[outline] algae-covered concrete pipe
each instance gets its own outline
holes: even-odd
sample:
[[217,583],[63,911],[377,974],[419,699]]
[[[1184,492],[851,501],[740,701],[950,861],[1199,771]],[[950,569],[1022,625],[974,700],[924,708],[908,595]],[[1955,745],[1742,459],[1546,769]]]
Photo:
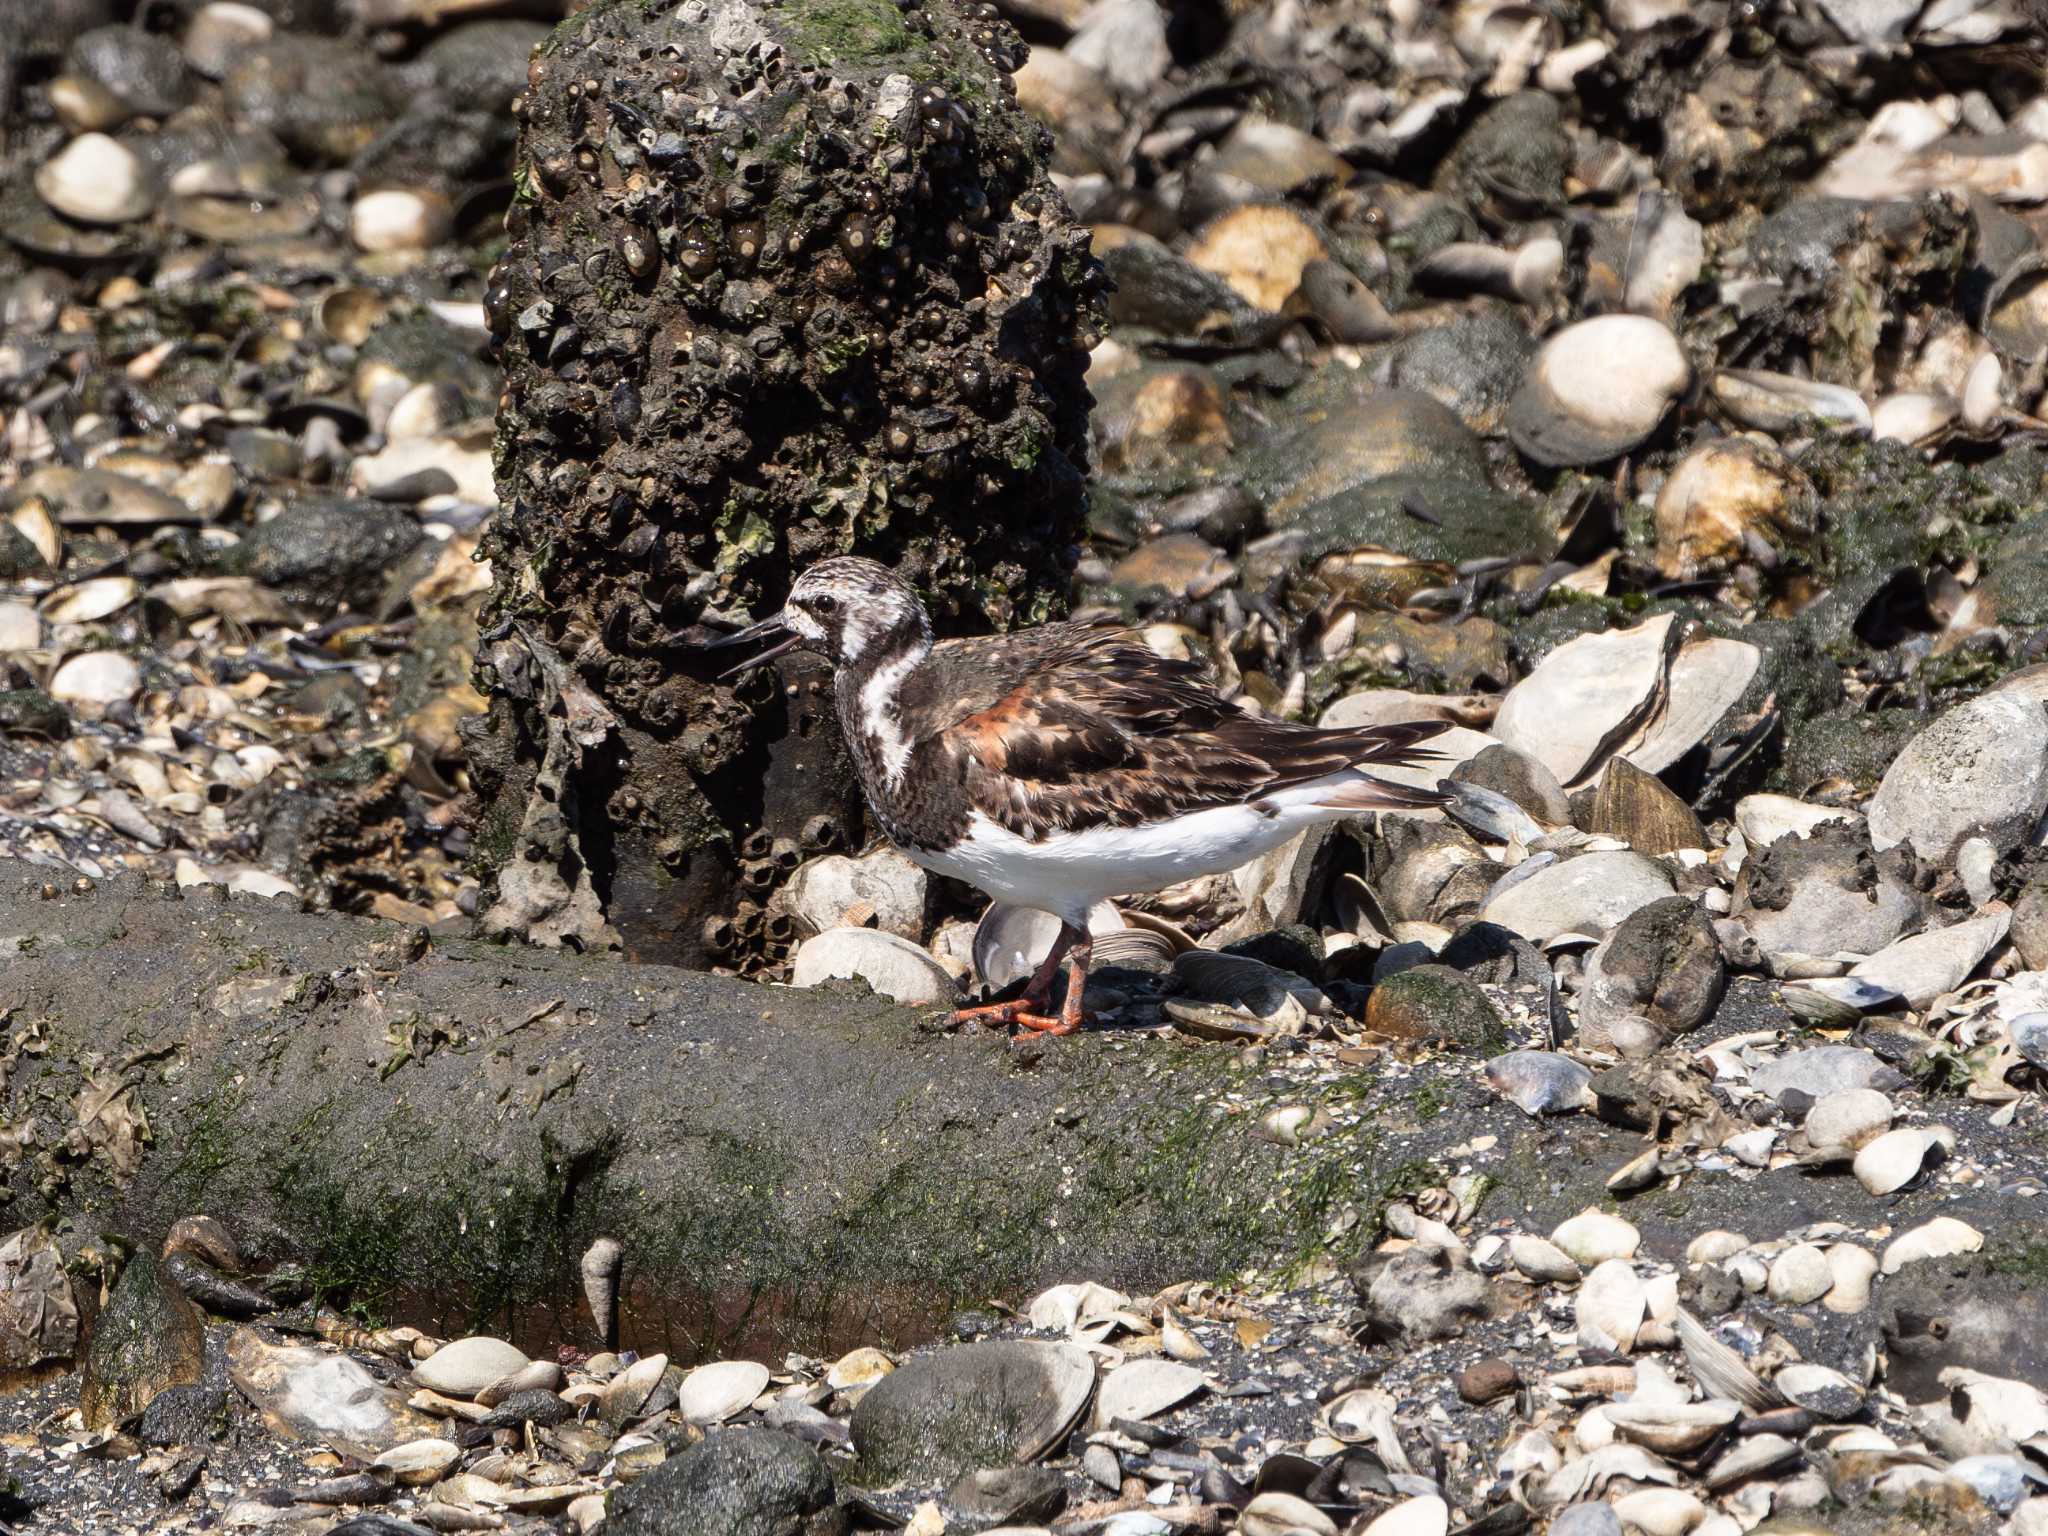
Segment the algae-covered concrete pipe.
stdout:
[[989,6],[940,1],[599,0],[537,48],[528,75],[508,247],[488,282],[487,311],[505,375],[496,459],[501,505],[486,546],[497,580],[480,665],[494,709],[469,735],[471,769],[484,799],[476,850],[493,883],[490,929],[674,963],[760,970],[788,949],[757,915],[797,857],[859,839],[860,801],[830,719],[828,679],[805,661],[722,685],[700,642],[779,601],[794,573],[823,555],[853,551],[898,564],[925,589],[940,627],[975,632],[1043,621],[1062,607],[1082,523],[1089,398],[1082,375],[1100,320],[1101,271],[1048,175],[1050,136],[1013,101],[1023,43]]
[[677,1353],[915,1335],[956,1308],[1053,1280],[1088,1278],[1140,1286],[1211,1276],[1313,1246],[1341,1205],[1372,1198],[1375,1148],[1343,1134],[1291,1151],[1258,1139],[1255,1113],[1226,1113],[1224,1096],[1246,1086],[1233,1052],[1141,1035],[1089,1034],[1026,1058],[996,1036],[944,1037],[893,1003],[527,948],[428,940],[423,930],[127,878],[84,893],[16,864],[0,867],[0,1057],[6,1061],[0,1132],[14,1148],[0,1217],[15,1227],[51,1217],[94,1224],[148,1248],[183,1216],[214,1215],[262,1263],[299,1262],[332,1301],[450,1332],[484,1324],[532,1343],[590,1340],[576,1263],[600,1234],[625,1244],[625,1343]]

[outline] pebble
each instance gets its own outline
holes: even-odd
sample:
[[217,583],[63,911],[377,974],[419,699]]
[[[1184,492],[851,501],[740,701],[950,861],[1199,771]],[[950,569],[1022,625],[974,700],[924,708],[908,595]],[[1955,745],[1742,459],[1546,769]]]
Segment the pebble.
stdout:
[[269,41],[275,27],[270,15],[259,7],[234,0],[209,0],[193,13],[181,43],[186,61],[195,72],[214,80],[225,77],[249,48]]
[[1590,1269],[1604,1263],[1633,1258],[1641,1245],[1641,1233],[1632,1223],[1596,1208],[1589,1208],[1560,1224],[1551,1234],[1551,1242],[1580,1266]]
[[135,152],[101,132],[81,133],[35,172],[36,192],[56,211],[78,222],[95,225],[119,225],[147,217],[155,205],[155,195],[147,169]]
[[1767,1283],[1767,1292],[1771,1299],[1789,1305],[1802,1305],[1820,1299],[1833,1287],[1833,1276],[1823,1251],[1812,1244],[1795,1244],[1776,1257],[1771,1263]]
[[1887,770],[1867,810],[1872,845],[1881,850],[1904,842],[1923,860],[1949,863],[1966,840],[1983,836],[2003,853],[2028,834],[2048,806],[2048,713],[2040,701],[2017,692],[1983,694],[1953,707],[1912,739]]
[[403,189],[370,191],[357,198],[350,211],[349,232],[358,249],[371,254],[426,249],[445,241],[452,227],[453,211],[446,199],[432,192]]

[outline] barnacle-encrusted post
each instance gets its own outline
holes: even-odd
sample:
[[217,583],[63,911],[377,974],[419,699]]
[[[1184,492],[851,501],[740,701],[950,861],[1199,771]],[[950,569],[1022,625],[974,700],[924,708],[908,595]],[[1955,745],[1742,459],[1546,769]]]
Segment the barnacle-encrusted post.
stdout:
[[487,312],[507,370],[498,448],[500,513],[488,546],[497,582],[483,664],[494,707],[470,743],[483,804],[477,846],[496,873],[492,926],[585,945],[619,936],[643,958],[753,964],[763,942],[738,903],[741,839],[765,830],[764,844],[858,841],[858,794],[831,725],[826,675],[803,664],[722,686],[692,644],[778,600],[795,570],[845,550],[909,563],[943,622],[966,628],[1036,623],[1056,612],[1080,527],[1088,400],[1082,374],[1098,321],[1099,270],[1047,174],[1049,138],[1015,106],[1010,75],[1024,48],[991,6],[944,0],[599,0],[535,50],[507,248],[489,283]]

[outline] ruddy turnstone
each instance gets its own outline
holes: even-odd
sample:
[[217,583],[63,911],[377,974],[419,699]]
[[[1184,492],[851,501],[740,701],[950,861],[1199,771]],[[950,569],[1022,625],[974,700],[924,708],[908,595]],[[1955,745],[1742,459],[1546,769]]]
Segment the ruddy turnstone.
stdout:
[[[836,557],[814,564],[796,582],[781,613],[715,643],[722,646],[780,638],[736,672],[802,646],[834,663],[837,713],[871,810],[886,835],[920,866],[974,884],[995,901],[1044,910],[1063,922],[1057,943],[1020,998],[956,1014],[1057,1035],[1079,1028],[1090,947],[1086,915],[1100,902],[1231,869],[1278,846],[1312,823],[1373,811],[1440,807],[1447,796],[1374,778],[1366,765],[1411,765],[1433,756],[1417,747],[1445,727],[1441,720],[1324,730],[1246,715],[1204,683],[1194,665],[1161,658],[1120,626],[1068,622],[1002,635],[935,642],[927,611],[908,583],[867,558]],[[1062,957],[1069,975],[1061,1013],[1048,1017],[1046,1007]]]

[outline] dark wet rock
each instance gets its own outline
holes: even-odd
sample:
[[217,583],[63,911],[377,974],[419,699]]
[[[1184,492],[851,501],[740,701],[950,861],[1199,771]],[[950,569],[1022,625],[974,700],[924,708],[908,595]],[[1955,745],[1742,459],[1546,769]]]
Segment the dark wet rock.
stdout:
[[1487,108],[1459,140],[1438,175],[1438,186],[1463,191],[1477,206],[1490,207],[1512,221],[1551,211],[1562,203],[1570,148],[1557,98],[1544,92],[1523,91]]
[[1335,260],[1323,257],[1305,263],[1297,289],[1288,302],[1288,311],[1312,315],[1335,342],[1363,345],[1385,340],[1395,334],[1395,326],[1382,301],[1363,280]]
[[557,1393],[543,1389],[530,1389],[510,1394],[495,1405],[485,1422],[494,1427],[517,1427],[530,1423],[542,1428],[551,1427],[575,1416],[575,1409]]
[[1571,822],[1570,802],[1554,774],[1540,761],[1503,743],[1487,747],[1454,769],[1449,777],[1459,782],[1469,783],[1501,793],[1544,826],[1558,826]]
[[1420,965],[1400,972],[1376,983],[1368,1001],[1366,1021],[1370,1030],[1401,1039],[1442,1039],[1487,1058],[1507,1050],[1509,1042],[1499,1012],[1477,983],[1461,972],[1444,965]]
[[1031,1461],[1065,1436],[1093,1394],[1094,1366],[1073,1347],[1026,1340],[1001,1340],[964,1346],[919,1357],[877,1382],[861,1399],[848,1423],[864,1481],[887,1483],[909,1478],[947,1483],[981,1468]]
[[1159,241],[1137,231],[1118,231],[1106,236],[1098,234],[1094,248],[1113,286],[1108,302],[1108,315],[1112,325],[1135,327],[1175,336],[1247,337],[1272,326],[1271,321],[1238,295],[1222,278],[1200,268]]
[[248,575],[292,599],[333,607],[372,604],[383,589],[387,570],[425,538],[416,520],[405,510],[371,501],[308,498],[290,502],[278,514],[246,535],[242,544],[225,553],[222,564],[231,572]]
[[1591,1049],[1614,1048],[1629,1056],[1647,1056],[1712,1017],[1726,989],[1727,970],[1711,917],[1689,897],[1675,896],[1645,905],[1627,917],[1588,959],[1580,1000],[1581,1041]]
[[175,44],[165,36],[125,24],[95,28],[79,36],[68,51],[68,68],[98,83],[140,115],[166,117],[190,101],[192,83],[183,58]]
[[701,1444],[668,1459],[611,1497],[606,1527],[611,1536],[823,1536],[839,1528],[833,1521],[835,1490],[831,1474],[815,1450],[795,1438],[770,1430],[736,1427],[715,1432]]
[[1301,559],[1336,549],[1378,544],[1419,558],[1455,561],[1544,549],[1552,538],[1537,504],[1492,489],[1477,438],[1450,410],[1429,396],[1396,389],[1348,398],[1350,384],[1334,379],[1316,384],[1315,393],[1333,392],[1334,399],[1300,398],[1266,436],[1248,447],[1243,482],[1266,506],[1274,530],[1290,535],[1289,550]]
[[1069,1497],[1063,1475],[1045,1466],[983,1468],[963,1476],[947,1490],[946,1505],[965,1531],[980,1531],[994,1527],[1048,1523],[1065,1509]]
[[1388,1255],[1375,1255],[1355,1270],[1352,1277],[1372,1338],[1379,1342],[1411,1345],[1459,1336],[1467,1325],[1487,1313],[1490,1294],[1486,1279],[1442,1250],[1414,1247]]
[[489,113],[507,113],[514,98],[525,88],[532,49],[548,35],[549,28],[537,22],[508,18],[476,21],[452,29],[433,39],[421,52],[419,61],[431,69],[437,86],[467,108]]
[[1922,916],[1923,903],[1914,883],[1911,857],[1905,850],[1874,853],[1862,827],[1846,823],[1825,823],[1805,838],[1782,838],[1762,850],[1752,850],[1737,880],[1733,910],[1766,952],[1830,954],[1841,950],[1869,955],[1893,941]]
[[107,1303],[95,1319],[87,1347],[80,1391],[80,1410],[88,1429],[108,1428],[126,1422],[142,1412],[156,1396],[170,1387],[195,1385],[202,1377],[204,1364],[204,1328],[196,1309],[169,1279],[153,1253],[139,1248],[124,1266]]
[[1834,1093],[1857,1088],[1891,1089],[1903,1085],[1904,1077],[1869,1050],[1851,1046],[1825,1045],[1787,1052],[1753,1071],[1751,1080],[1755,1087],[1783,1103],[1793,1095],[1803,1095],[1807,1102]]
[[1978,1223],[1986,1235],[1986,1248],[1978,1254],[1916,1262],[1884,1280],[1875,1303],[1887,1353],[1886,1384],[1910,1403],[1928,1402],[1946,1395],[1939,1373],[1952,1366],[2020,1380],[2048,1392],[2048,1232],[2048,1222],[2014,1213],[2008,1201],[1996,1219]]
[[1282,926],[1223,946],[1221,953],[1245,956],[1319,984],[1323,981],[1326,961],[1326,948],[1321,933],[1310,925],[1297,923]]
[[1416,331],[1391,348],[1387,364],[1389,382],[1396,387],[1429,395],[1456,413],[1472,431],[1491,436],[1504,431],[1507,409],[1537,348],[1526,327],[1507,305],[1488,304],[1470,313]]
[[2036,970],[2048,968],[2048,883],[2038,882],[2027,885],[2015,902],[2010,937],[2026,968]]
[[[580,1308],[571,1254],[612,1235],[631,1253],[639,1306],[696,1310],[733,1284],[789,1301],[788,1348],[890,1287],[928,1299],[933,1327],[960,1305],[1084,1274],[1136,1291],[1194,1269],[1223,1273],[1310,1241],[1327,1218],[1309,1203],[1245,1209],[1213,1200],[1215,1188],[1284,1187],[1293,1166],[1327,1156],[1324,1142],[1290,1150],[1248,1135],[1215,1135],[1213,1113],[1241,1080],[1210,1048],[1161,1042],[1156,1075],[1134,1082],[1113,1034],[1079,1036],[1023,1074],[983,1039],[935,1038],[890,1004],[813,990],[769,993],[731,978],[447,938],[393,955],[399,925],[203,890],[176,900],[130,876],[42,899],[49,871],[0,865],[0,932],[51,936],[4,965],[9,996],[34,996],[49,1055],[9,1079],[8,1120],[78,1094],[84,1053],[109,1061],[175,1039],[189,1073],[137,1073],[136,1099],[153,1132],[126,1200],[139,1228],[165,1229],[194,1210],[193,1157],[205,1157],[204,1208],[236,1231],[259,1231],[319,1274],[363,1275],[389,1293],[421,1298],[422,1326],[456,1337],[469,1319],[445,1277],[487,1269],[516,1305]],[[11,1179],[0,1217],[15,1227],[85,1211],[107,1171],[97,1155],[60,1188]],[[241,1018],[190,1003],[256,970],[307,979],[291,1000]],[[331,858],[360,858],[361,827],[406,814],[395,793],[341,826]],[[379,1023],[356,978],[402,993],[403,1014]],[[860,1170],[838,1195],[793,1173],[804,1166]],[[544,1226],[560,1240],[506,1251],[501,1234]],[[947,1094],[903,1102],[902,1082],[945,1080]],[[423,1139],[417,1105],[432,1103],[439,1131]],[[575,1201],[561,1208],[563,1169],[574,1170]],[[731,1232],[775,1234],[735,1251]]]
[[225,105],[243,122],[269,130],[297,157],[316,166],[343,162],[365,149],[388,122],[397,98],[385,65],[357,42],[286,32],[244,50],[222,84]]
[[144,1409],[137,1433],[144,1445],[159,1447],[203,1445],[221,1436],[227,1428],[227,1395],[224,1387],[200,1383],[170,1387],[153,1398]]
[[70,717],[64,707],[40,688],[0,689],[0,731],[61,738],[70,733]]
[[[860,799],[825,696],[779,694],[762,670],[721,684],[711,668],[677,663],[693,642],[770,609],[811,560],[848,551],[899,564],[924,587],[940,626],[996,630],[1052,618],[1063,604],[1086,499],[1087,355],[1102,325],[1101,275],[1049,176],[1050,136],[1011,102],[1009,76],[1026,51],[1007,23],[943,0],[906,15],[891,4],[773,7],[740,0],[707,26],[695,12],[592,6],[555,33],[529,73],[519,151],[527,190],[512,203],[485,308],[506,371],[499,440],[523,445],[498,461],[501,506],[483,544],[499,583],[485,617],[534,612],[532,639],[479,657],[495,708],[467,737],[483,813],[548,863],[491,892],[486,927],[597,946],[620,942],[640,957],[753,966],[719,925],[740,893],[735,847],[752,831],[794,841],[821,815],[855,841]],[[597,756],[546,728],[569,680],[609,712]],[[677,117],[670,103],[681,70],[700,104]],[[532,793],[543,773],[561,784],[551,805]],[[1008,508],[1002,518],[958,518],[973,504]],[[534,647],[577,659],[554,675]]]

